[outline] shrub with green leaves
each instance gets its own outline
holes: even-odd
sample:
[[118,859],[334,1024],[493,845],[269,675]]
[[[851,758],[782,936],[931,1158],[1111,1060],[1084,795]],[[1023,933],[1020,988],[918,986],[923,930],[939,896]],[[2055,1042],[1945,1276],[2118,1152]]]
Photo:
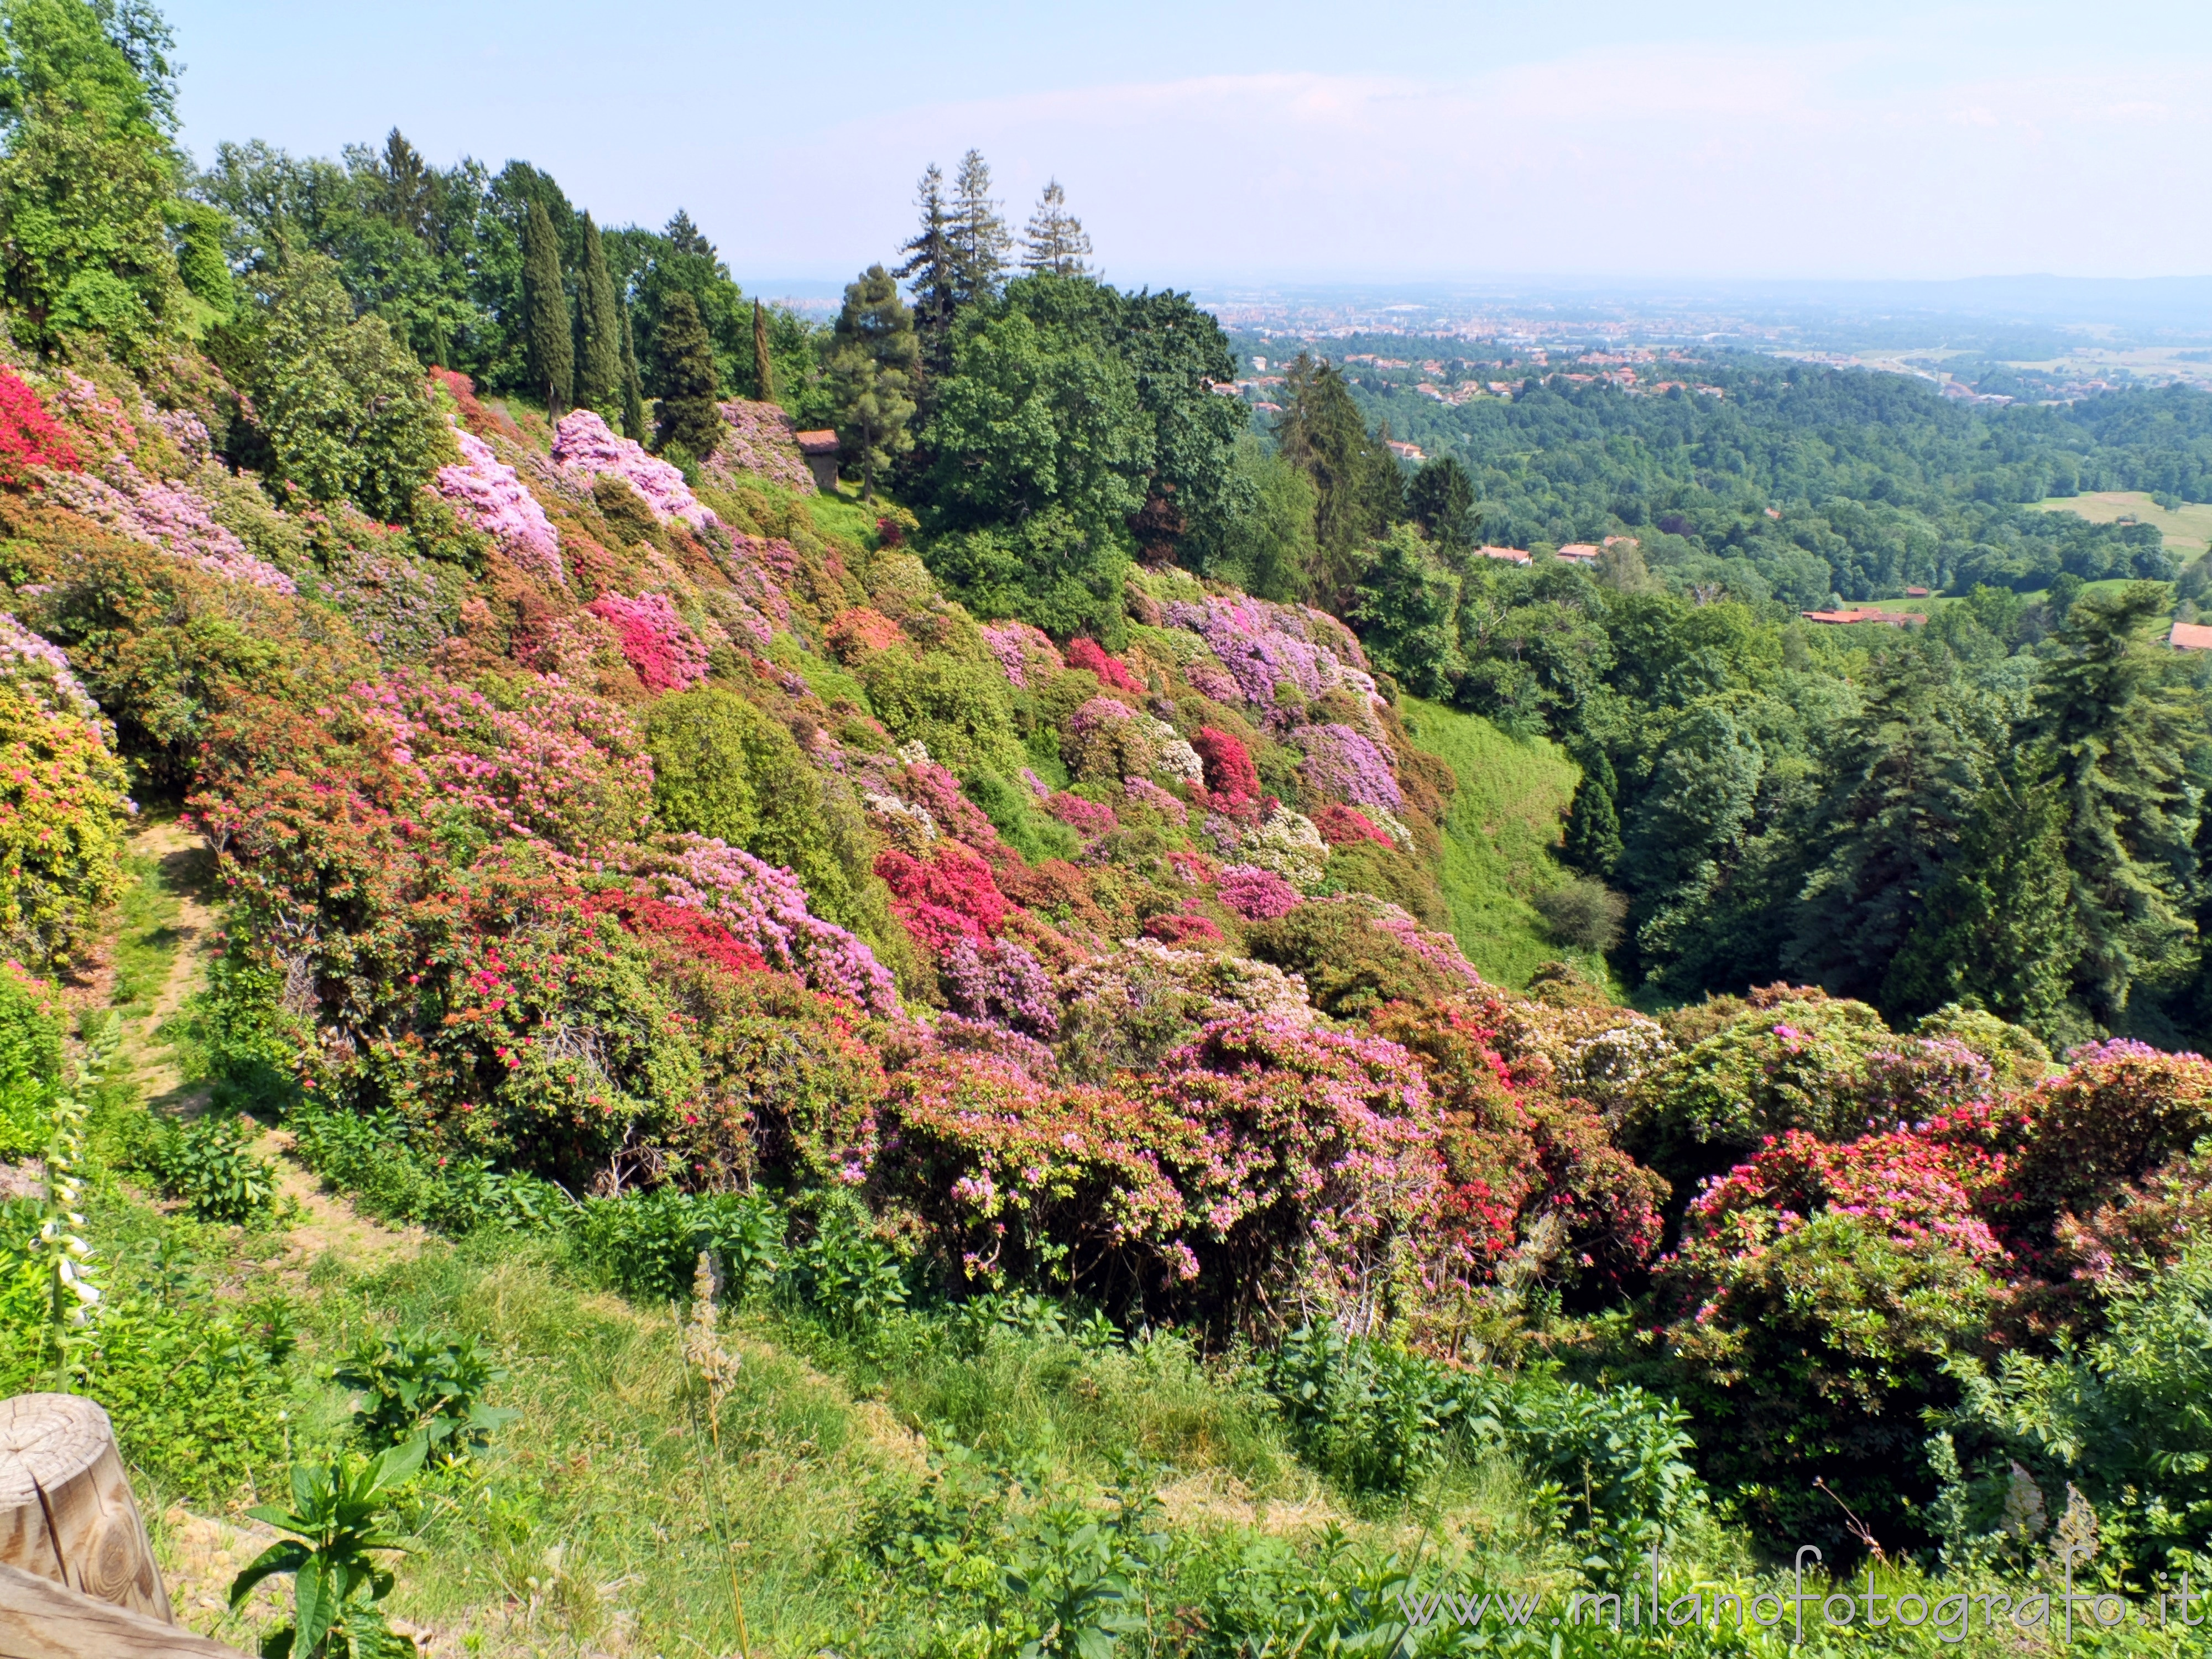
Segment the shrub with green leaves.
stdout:
[[1291,1331],[1261,1367],[1265,1383],[1280,1404],[1295,1448],[1310,1466],[1354,1492],[1408,1491],[1442,1459],[1448,1434],[1457,1427],[1464,1404],[1455,1378],[1437,1362],[1399,1346],[1365,1338],[1348,1338],[1332,1322]]
[[664,1187],[653,1191],[586,1200],[575,1218],[574,1238],[579,1255],[608,1279],[631,1295],[659,1300],[689,1294],[698,1255],[712,1255],[722,1275],[724,1300],[733,1304],[774,1279],[784,1260],[785,1216],[766,1194],[735,1193],[693,1194]]
[[168,1196],[183,1200],[198,1219],[240,1225],[270,1215],[276,1196],[274,1168],[249,1150],[258,1127],[244,1116],[211,1115],[161,1127],[144,1160]]
[[386,1336],[366,1335],[331,1373],[334,1382],[360,1393],[356,1426],[372,1443],[391,1446],[420,1439],[443,1462],[457,1462],[483,1448],[492,1433],[520,1416],[519,1411],[489,1405],[486,1395],[507,1375],[480,1347],[477,1338],[412,1329]]
[[414,1652],[412,1641],[392,1631],[380,1605],[394,1588],[395,1575],[376,1558],[404,1547],[381,1528],[395,1492],[421,1468],[428,1443],[412,1437],[366,1460],[348,1454],[327,1467],[295,1467],[291,1474],[291,1505],[264,1504],[247,1511],[258,1520],[295,1535],[271,1545],[235,1577],[228,1594],[233,1610],[240,1607],[255,1588],[270,1577],[290,1574],[294,1580],[294,1615],[291,1622],[263,1640],[264,1659],[394,1659]]
[[61,1021],[46,996],[46,988],[16,969],[0,970],[0,1160],[18,1160],[36,1152],[46,1139],[46,1110],[61,1073]]

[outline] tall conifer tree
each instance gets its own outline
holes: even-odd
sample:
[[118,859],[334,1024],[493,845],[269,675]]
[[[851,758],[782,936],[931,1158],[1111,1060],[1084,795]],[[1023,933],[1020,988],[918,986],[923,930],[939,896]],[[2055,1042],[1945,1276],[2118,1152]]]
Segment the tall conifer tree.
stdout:
[[909,256],[892,274],[908,284],[914,296],[913,311],[925,374],[933,379],[950,374],[951,330],[958,306],[959,279],[954,240],[956,225],[945,196],[941,170],[933,162],[919,184],[917,203],[921,213],[920,228],[902,249]]
[[558,418],[573,401],[574,344],[562,276],[557,234],[543,202],[532,200],[525,222],[523,279],[526,343],[533,387],[544,398],[550,416]]
[[578,349],[575,393],[578,403],[605,415],[615,412],[623,389],[622,318],[599,232],[588,212],[583,220],[583,261],[579,288]]
[[630,308],[623,307],[621,322],[621,339],[623,387],[622,422],[625,436],[641,444],[647,440],[648,432],[643,402],[641,377],[636,359]]
[[896,279],[881,264],[872,266],[846,289],[843,305],[833,332],[829,380],[837,402],[839,434],[843,450],[860,459],[865,500],[872,500],[873,478],[913,444],[909,427],[915,407],[910,391],[920,349],[909,312],[900,297]]
[[659,444],[663,452],[673,450],[697,462],[709,459],[720,442],[722,423],[717,404],[718,379],[711,342],[695,299],[679,289],[670,295],[656,344],[665,392],[659,401]]
[[753,302],[752,332],[757,398],[763,402],[774,402],[776,398],[775,380],[764,315],[760,301],[757,297]]
[[1012,241],[992,196],[990,169],[979,151],[972,149],[963,155],[956,181],[951,222],[952,302],[956,310],[995,296]]
[[1079,220],[1067,210],[1063,186],[1055,179],[1049,180],[1026,228],[1020,264],[1024,270],[1036,274],[1076,277],[1088,272],[1087,258],[1092,251],[1091,243]]

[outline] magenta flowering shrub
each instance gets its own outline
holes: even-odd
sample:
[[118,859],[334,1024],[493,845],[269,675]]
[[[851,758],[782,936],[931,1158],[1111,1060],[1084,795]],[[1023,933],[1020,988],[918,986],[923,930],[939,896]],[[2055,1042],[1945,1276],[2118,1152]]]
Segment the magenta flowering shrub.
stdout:
[[678,467],[647,453],[636,442],[614,434],[600,416],[588,410],[576,410],[562,417],[556,428],[551,459],[565,472],[586,482],[610,472],[629,483],[659,520],[680,520],[696,528],[716,521],[714,514],[694,497]]
[[1118,828],[1118,818],[1111,808],[1064,791],[1052,793],[1044,804],[1048,815],[1068,825],[1087,839],[1110,834]]
[[101,477],[88,473],[50,473],[47,489],[53,501],[143,545],[153,547],[220,577],[252,583],[289,596],[297,591],[291,578],[248,551],[241,538],[215,520],[205,501],[187,488],[162,480],[147,478],[126,456],[111,457]]
[[1316,795],[1396,812],[1405,803],[1389,756],[1370,738],[1348,726],[1332,723],[1304,727],[1295,733],[1295,739],[1305,752],[1300,770],[1307,786]]
[[1229,866],[1222,870],[1218,891],[1222,902],[1249,921],[1268,921],[1287,913],[1303,901],[1299,891],[1276,872],[1253,865]]
[[457,427],[454,434],[464,460],[439,468],[434,487],[472,527],[492,536],[511,559],[528,573],[557,586],[565,580],[557,532],[514,469],[500,460],[487,443],[473,434]]
[[[1348,630],[1317,612],[1240,596],[1210,598],[1203,601],[1172,600],[1164,608],[1167,624],[1198,634],[1218,659],[1244,702],[1263,708],[1272,717],[1279,700],[1278,688],[1285,684],[1307,701],[1339,688],[1372,696],[1376,686]],[[1211,696],[1218,693],[1194,678],[1191,682]]]
[[961,1015],[1013,1029],[1034,1038],[1050,1038],[1058,1033],[1060,1021],[1050,975],[1033,953],[1013,939],[977,940],[963,935],[952,939],[943,952],[939,973],[951,1005]]
[[1010,682],[1018,689],[1031,689],[1031,677],[1058,671],[1062,665],[1061,657],[1047,635],[1030,623],[1014,621],[984,624],[979,630],[984,641],[1005,671]]
[[789,416],[776,404],[732,398],[719,406],[726,429],[714,454],[701,469],[727,487],[738,484],[738,472],[748,472],[806,496],[817,494],[815,481],[796,442],[796,429]]
[[1876,1051],[1865,1060],[1863,1085],[1869,1122],[1905,1124],[1923,1121],[1936,1115],[1991,1100],[1996,1092],[1993,1069],[1986,1059],[1953,1037],[1911,1039],[1895,1051]]
[[351,621],[361,637],[390,662],[416,663],[426,658],[450,632],[451,607],[434,574],[391,544],[398,538],[363,537],[367,545],[345,547],[330,558],[327,575],[313,583],[319,598]]
[[355,688],[355,696],[387,739],[391,761],[422,775],[421,799],[465,811],[489,836],[531,839],[569,859],[594,859],[636,839],[651,820],[652,767],[635,726],[617,706],[547,680],[515,709],[502,708],[473,689],[403,673]]
[[1123,780],[1124,797],[1133,804],[1151,808],[1180,826],[1187,823],[1188,809],[1183,801],[1146,779],[1132,777]]
[[1481,990],[1485,985],[1474,966],[1467,961],[1454,937],[1447,932],[1425,928],[1401,907],[1384,903],[1369,924],[1372,930],[1394,941],[1411,957],[1448,981],[1456,981],[1459,988],[1469,993]]
[[584,608],[609,624],[618,636],[623,654],[643,685],[653,691],[683,690],[706,677],[708,663],[705,649],[664,593],[648,593],[632,599],[608,592]]
[[854,1002],[872,1013],[891,1014],[898,1009],[894,981],[865,943],[848,932],[811,914],[804,890],[792,871],[771,865],[716,839],[686,836],[662,840],[642,869],[655,893],[671,903],[700,911],[720,922],[738,940],[753,947],[773,969],[799,975],[813,990]]

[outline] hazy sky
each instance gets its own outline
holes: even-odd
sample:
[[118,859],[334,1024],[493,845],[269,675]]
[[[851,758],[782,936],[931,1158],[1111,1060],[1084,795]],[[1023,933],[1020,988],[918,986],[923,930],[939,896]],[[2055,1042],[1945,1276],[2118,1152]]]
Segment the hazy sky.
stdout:
[[204,161],[220,140],[260,137],[298,152],[330,154],[398,126],[434,161],[530,159],[605,223],[658,223],[685,206],[743,277],[846,277],[908,235],[921,167],[981,148],[1018,228],[1048,175],[1060,179],[1109,276],[1131,283],[1457,277],[1540,273],[1665,277],[1948,276],[2026,272],[2123,276],[2212,273],[2212,6],[2118,0],[1948,5],[1938,0],[1648,0],[1433,3],[1121,0],[1091,5],[805,3],[619,6],[563,0],[392,0],[337,6],[306,0],[169,0],[183,62],[185,140]]

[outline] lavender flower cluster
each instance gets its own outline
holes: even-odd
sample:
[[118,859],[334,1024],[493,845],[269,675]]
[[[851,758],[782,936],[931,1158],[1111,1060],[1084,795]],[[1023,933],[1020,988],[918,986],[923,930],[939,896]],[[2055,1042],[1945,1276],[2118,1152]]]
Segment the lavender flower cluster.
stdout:
[[1278,702],[1278,687],[1286,682],[1308,701],[1330,690],[1345,689],[1371,696],[1376,688],[1370,674],[1348,663],[1336,647],[1317,643],[1310,636],[1314,626],[1303,609],[1245,598],[1210,598],[1203,601],[1172,600],[1164,608],[1167,624],[1195,633],[1206,643],[1235,683],[1244,701],[1273,711]]
[[961,1015],[1003,1025],[1036,1038],[1049,1038],[1059,1032],[1059,1016],[1050,976],[1033,953],[1011,939],[977,942],[963,935],[953,940],[942,957],[941,973],[951,1003]]
[[42,703],[86,720],[98,719],[100,709],[71,671],[63,650],[21,624],[13,614],[0,611],[0,677],[38,689]]
[[598,414],[589,410],[576,410],[562,417],[556,428],[551,459],[562,471],[587,481],[610,472],[627,481],[660,521],[678,519],[697,529],[719,520],[695,498],[677,466],[647,453],[636,442],[616,434]]
[[441,468],[435,475],[435,489],[474,527],[493,537],[513,560],[532,574],[558,586],[565,580],[557,533],[539,504],[513,467],[501,461],[487,443],[471,433],[457,428],[455,434],[464,460]]
[[1031,624],[1016,621],[984,624],[979,630],[985,642],[1005,671],[1011,683],[1018,689],[1030,689],[1030,676],[1033,671],[1055,672],[1062,666],[1062,658],[1048,636]]
[[1370,738],[1345,725],[1330,723],[1300,727],[1294,738],[1305,751],[1300,771],[1307,784],[1317,795],[1395,812],[1402,809],[1404,800],[1388,756]]
[[848,932],[810,914],[804,889],[790,870],[767,863],[719,840],[690,836],[678,838],[673,858],[654,873],[661,898],[714,917],[740,940],[751,945],[774,968],[799,975],[815,989],[853,1001],[872,1012],[891,1014],[898,1009],[894,981],[865,944]]
[[735,473],[747,471],[804,495],[817,494],[813,477],[797,446],[795,428],[788,415],[775,404],[732,398],[719,406],[727,430],[703,470],[722,483],[732,487],[739,482]]
[[147,478],[128,458],[118,454],[108,462],[104,477],[88,473],[52,473],[47,480],[48,493],[56,502],[111,528],[129,539],[158,550],[225,579],[245,581],[289,595],[296,592],[292,578],[249,552],[237,534],[216,521],[206,502],[193,491],[167,481]]

